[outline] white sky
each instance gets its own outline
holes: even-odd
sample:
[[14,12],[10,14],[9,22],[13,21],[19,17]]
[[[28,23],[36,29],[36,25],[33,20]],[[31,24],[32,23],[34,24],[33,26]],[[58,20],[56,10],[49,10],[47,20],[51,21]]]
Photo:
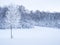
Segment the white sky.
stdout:
[[60,0],[0,0],[0,6],[3,6],[11,4],[11,3],[14,4],[22,5],[26,7],[26,9],[32,10],[36,11],[35,10],[45,11],[49,11],[54,12],[52,11],[59,12],[60,12]]

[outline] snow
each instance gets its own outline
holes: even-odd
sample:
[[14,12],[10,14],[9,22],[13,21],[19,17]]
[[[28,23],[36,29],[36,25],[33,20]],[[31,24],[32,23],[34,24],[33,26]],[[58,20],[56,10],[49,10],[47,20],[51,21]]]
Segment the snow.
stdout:
[[60,29],[54,28],[40,27],[35,26],[35,28],[29,29],[13,29],[13,39],[11,39],[10,35],[11,37],[11,30],[9,29],[2,30],[4,29],[0,30],[0,45],[60,45]]

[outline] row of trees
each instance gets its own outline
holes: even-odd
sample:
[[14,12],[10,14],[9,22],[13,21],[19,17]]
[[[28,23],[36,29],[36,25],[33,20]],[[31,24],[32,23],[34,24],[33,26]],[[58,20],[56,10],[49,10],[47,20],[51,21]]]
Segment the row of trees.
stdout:
[[0,27],[1,29],[8,28],[12,28],[10,27],[15,28],[29,28],[35,26],[42,26],[55,27],[60,27],[59,24],[60,26],[60,13],[56,12],[55,13],[47,12],[41,12],[38,10],[37,9],[34,13],[34,11],[30,11],[24,8],[26,7],[22,6],[16,6],[12,5],[10,6],[1,8],[0,6]]

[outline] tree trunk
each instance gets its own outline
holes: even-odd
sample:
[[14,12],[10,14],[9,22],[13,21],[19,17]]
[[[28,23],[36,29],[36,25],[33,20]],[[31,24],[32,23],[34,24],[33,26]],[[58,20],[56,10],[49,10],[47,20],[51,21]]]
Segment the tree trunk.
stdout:
[[11,30],[11,40],[13,38],[12,31],[12,24],[10,28]]

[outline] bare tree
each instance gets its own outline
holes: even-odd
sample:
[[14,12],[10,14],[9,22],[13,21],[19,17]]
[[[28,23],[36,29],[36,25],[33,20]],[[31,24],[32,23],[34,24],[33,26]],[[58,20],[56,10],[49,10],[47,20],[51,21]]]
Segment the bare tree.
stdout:
[[6,27],[9,28],[11,29],[11,38],[13,38],[12,33],[12,29],[14,28],[18,28],[20,24],[21,14],[18,9],[20,7],[13,5],[12,5],[8,7],[8,10],[6,14],[7,19],[6,20],[8,26]]

